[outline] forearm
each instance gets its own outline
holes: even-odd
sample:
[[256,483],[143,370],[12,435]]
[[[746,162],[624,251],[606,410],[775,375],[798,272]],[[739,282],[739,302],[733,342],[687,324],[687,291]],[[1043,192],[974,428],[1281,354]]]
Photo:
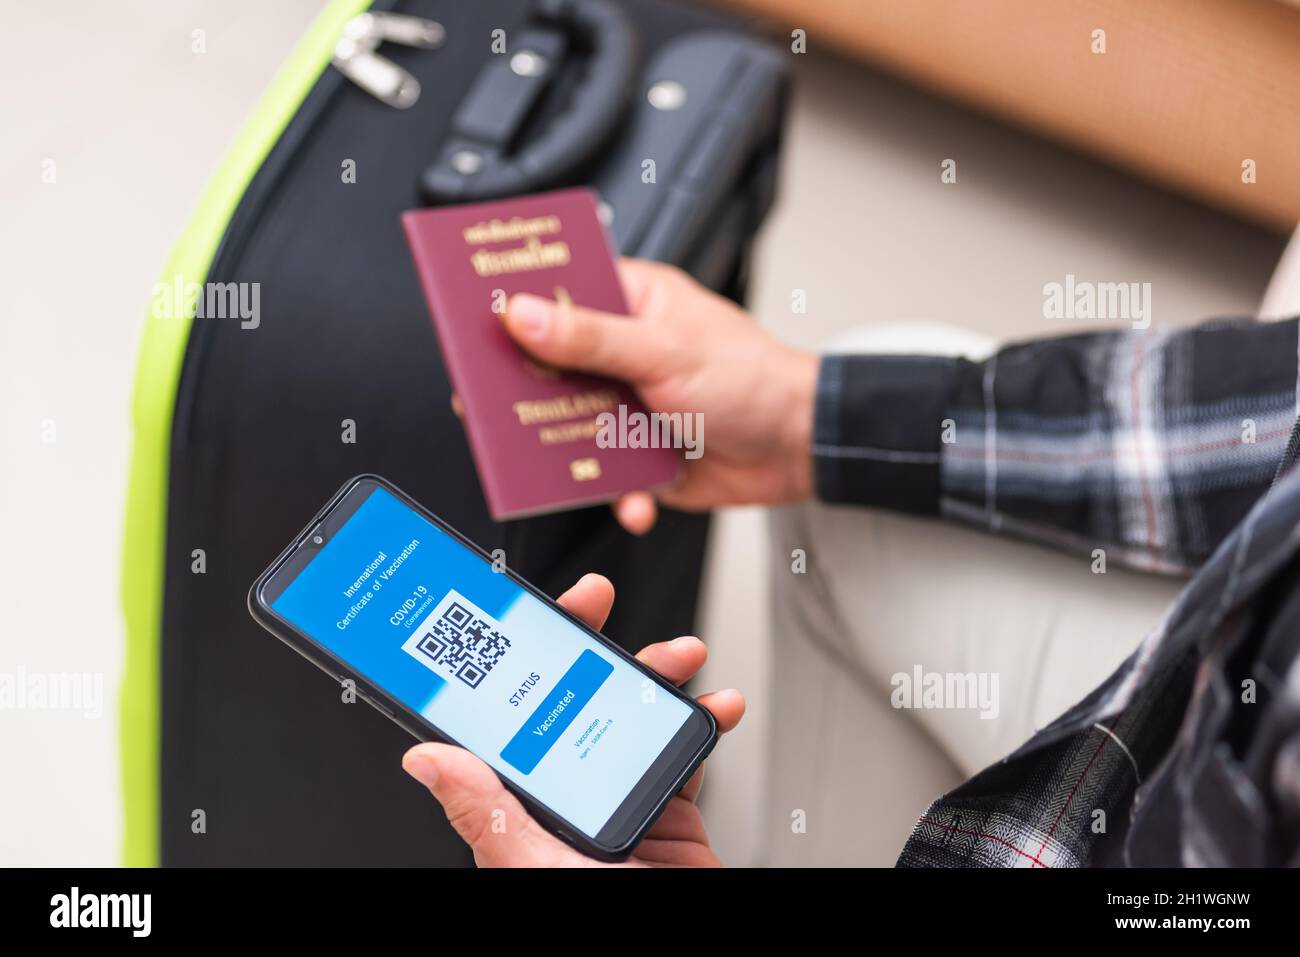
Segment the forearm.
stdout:
[[1160,571],[1181,571],[1198,565],[1268,487],[1296,417],[1297,322],[1218,322],[1171,332],[1113,332],[1051,339],[1007,347],[983,363],[937,357],[829,356],[821,364],[814,422],[814,470],[817,495],[825,501],[871,505],[950,518],[1084,552],[1102,548],[1112,560]]

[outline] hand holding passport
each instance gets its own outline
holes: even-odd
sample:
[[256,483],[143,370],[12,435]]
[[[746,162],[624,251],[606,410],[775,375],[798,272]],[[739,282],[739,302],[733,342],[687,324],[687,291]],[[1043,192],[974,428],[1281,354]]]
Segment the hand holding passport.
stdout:
[[621,315],[628,312],[608,237],[597,215],[594,194],[587,189],[572,189],[489,203],[411,211],[403,214],[403,223],[454,388],[460,399],[473,457],[491,514],[499,520],[612,500],[624,492],[655,487],[675,480],[682,464],[676,450],[662,447],[600,447],[601,415],[628,416],[646,411],[628,385],[590,375],[560,371],[541,364],[521,351],[503,328],[500,317],[510,296],[527,293]]

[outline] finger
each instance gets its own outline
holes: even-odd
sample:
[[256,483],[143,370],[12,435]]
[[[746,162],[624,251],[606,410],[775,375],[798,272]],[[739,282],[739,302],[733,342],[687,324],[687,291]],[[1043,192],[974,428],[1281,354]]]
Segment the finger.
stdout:
[[637,653],[636,658],[676,686],[689,679],[703,666],[708,656],[707,649],[699,639],[691,636],[684,636],[667,642],[661,642],[647,646]]
[[726,689],[700,696],[697,701],[712,713],[718,726],[719,733],[729,732],[737,726],[745,714],[746,704],[743,695],[737,689]]
[[718,867],[722,865],[707,844],[690,841],[661,840],[648,838],[638,845],[634,857],[642,863],[662,867]]
[[708,845],[708,837],[704,820],[698,807],[691,801],[675,796],[669,802],[663,813],[646,835],[647,839],[682,841],[692,841]]
[[570,303],[560,304],[534,295],[520,294],[509,299],[505,320],[506,329],[517,343],[541,361],[561,367],[599,373],[634,383],[655,379],[667,353],[661,331],[648,322],[601,312]]
[[442,806],[451,825],[473,851],[480,866],[553,866],[565,864],[574,852],[541,829],[488,766],[466,750],[446,744],[421,744],[409,750],[403,758],[403,768],[426,787]]
[[[717,723],[719,734],[724,734],[734,729],[744,715],[745,703],[742,695],[734,689],[727,690],[704,695],[696,699],[713,714]],[[705,774],[705,765],[701,765],[679,792],[678,796],[693,804],[698,798]]]
[[679,798],[692,805],[697,801],[701,790],[707,765],[701,765],[681,789],[675,797]]
[[615,595],[614,588],[607,578],[598,574],[590,573],[583,576],[580,580],[557,599],[557,603],[598,631],[604,624],[611,610]]
[[619,497],[612,506],[616,518],[627,531],[635,535],[644,535],[652,529],[657,519],[657,508],[654,496],[647,492],[629,492]]
[[645,311],[652,289],[664,282],[666,273],[671,270],[662,263],[626,257],[618,259],[617,270],[629,308],[630,315],[639,316]]

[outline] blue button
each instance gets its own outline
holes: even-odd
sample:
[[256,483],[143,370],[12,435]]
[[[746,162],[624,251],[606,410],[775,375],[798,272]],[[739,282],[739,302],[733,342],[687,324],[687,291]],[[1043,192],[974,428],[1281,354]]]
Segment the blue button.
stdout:
[[586,650],[578,658],[502,751],[500,756],[504,761],[524,774],[530,774],[537,765],[613,671],[613,666],[594,652]]

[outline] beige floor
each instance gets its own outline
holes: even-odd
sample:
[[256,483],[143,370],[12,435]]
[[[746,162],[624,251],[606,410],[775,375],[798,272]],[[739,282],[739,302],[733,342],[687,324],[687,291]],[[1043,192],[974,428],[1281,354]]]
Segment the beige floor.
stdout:
[[[150,288],[208,173],[318,5],[308,0],[86,3],[12,5],[4,11],[6,54],[0,61],[0,261],[6,282],[0,326],[0,394],[4,402],[5,455],[0,506],[0,584],[5,614],[0,633],[0,671],[90,672],[102,676],[107,691],[102,717],[0,710],[0,747],[5,771],[0,792],[0,864],[111,864],[117,862],[119,814],[115,714],[123,641],[118,599],[122,502],[129,450],[128,401],[135,349]],[[829,55],[811,53],[801,59],[781,203],[762,242],[752,303],[763,322],[795,341],[814,346],[847,325],[884,319],[935,318],[963,322],[1000,336],[1032,336],[1066,329],[1041,318],[1042,284],[1065,277],[1153,282],[1157,322],[1181,323],[1212,314],[1253,311],[1283,242]],[[715,649],[708,681],[751,690],[751,718],[717,754],[710,795],[717,845],[734,864],[752,862],[767,675],[760,514],[744,510],[723,516],[711,555],[710,597],[701,632]],[[958,160],[958,183],[942,186],[938,170],[945,157]],[[793,291],[806,292],[808,313],[792,314]],[[192,53],[193,30],[205,30],[206,53]]]

